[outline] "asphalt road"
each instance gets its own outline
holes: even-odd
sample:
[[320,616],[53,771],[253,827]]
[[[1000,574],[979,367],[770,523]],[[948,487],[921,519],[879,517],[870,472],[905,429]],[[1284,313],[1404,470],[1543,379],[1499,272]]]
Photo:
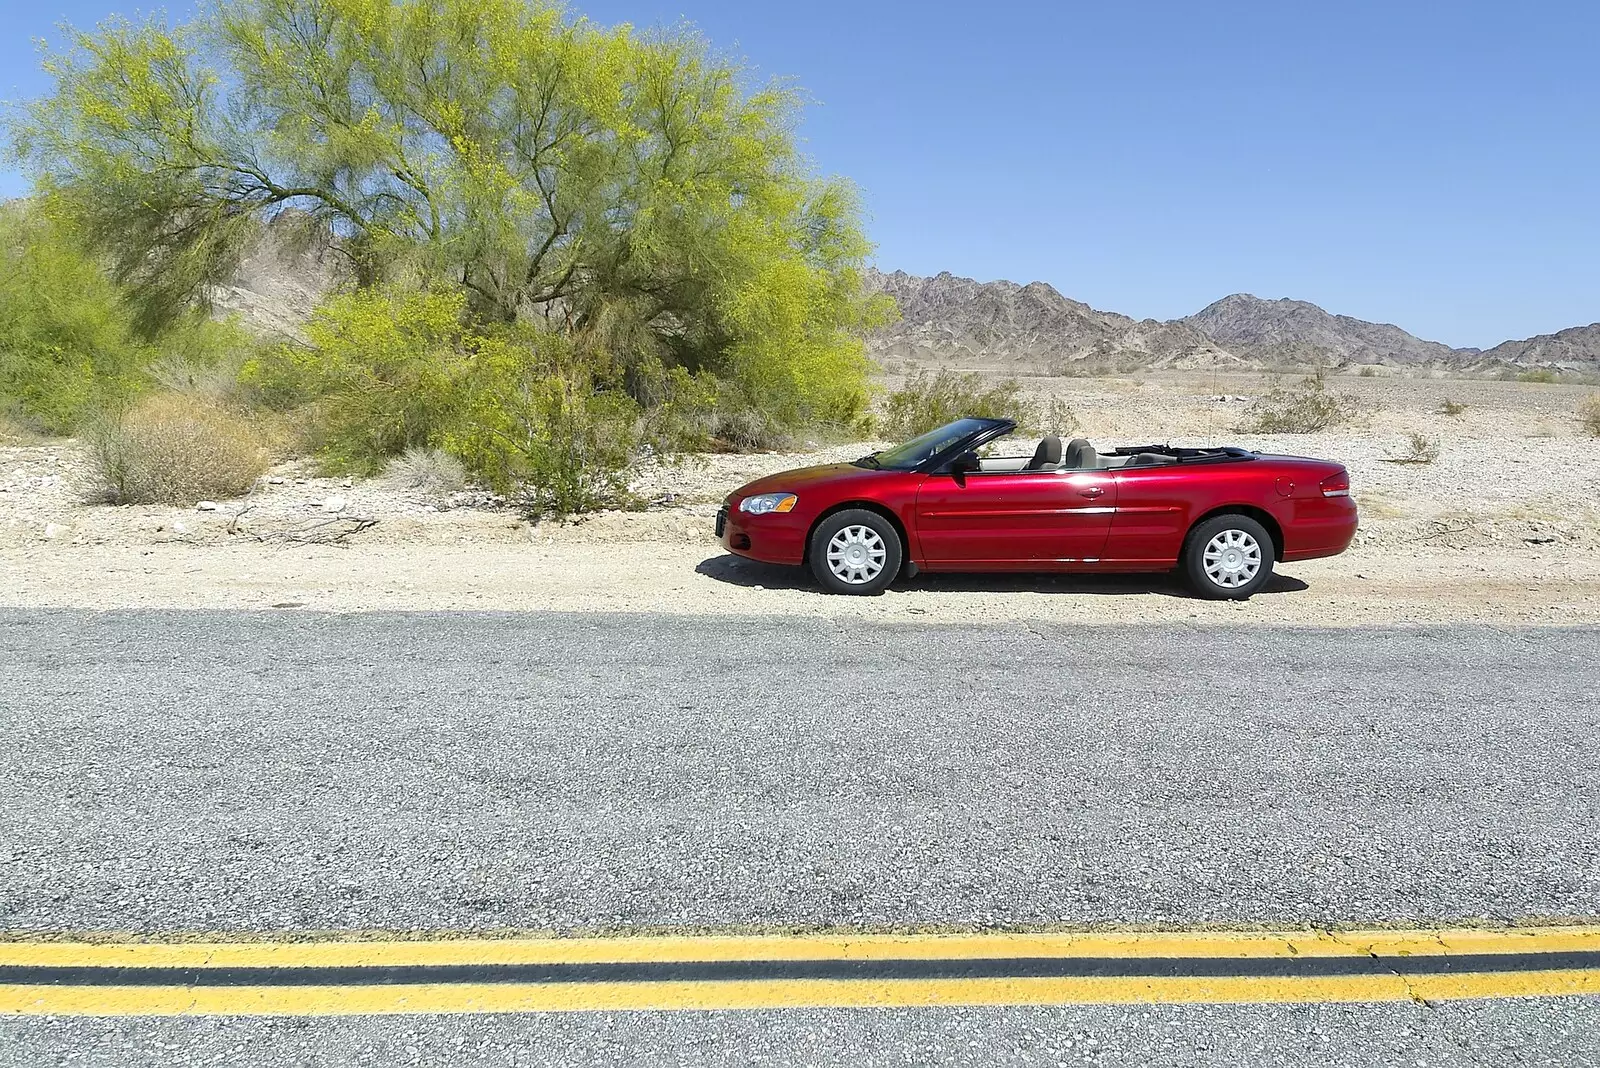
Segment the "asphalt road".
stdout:
[[[1041,924],[1419,924],[1600,914],[1600,631],[1495,629],[1331,630],[866,626],[845,621],[595,615],[182,613],[0,612],[0,929],[152,932],[358,928],[454,930]],[[280,1020],[16,1020],[0,1024],[0,1064],[431,1064],[586,1063],[1361,1064],[1600,1064],[1600,1005],[1595,998],[1435,1005],[1203,1006]]]

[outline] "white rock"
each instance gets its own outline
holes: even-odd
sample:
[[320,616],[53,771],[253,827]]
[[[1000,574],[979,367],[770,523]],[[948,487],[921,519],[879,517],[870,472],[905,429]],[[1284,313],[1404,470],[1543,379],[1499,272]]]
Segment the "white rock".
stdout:
[[178,534],[182,534],[187,533],[187,527],[180,521],[175,520],[172,524],[172,531]]
[[342,496],[334,495],[327,498],[322,504],[322,508],[325,512],[334,513],[342,512],[347,507],[347,500]]
[[285,483],[285,479],[280,476],[271,476],[267,478],[267,482],[272,485],[281,485]]
[[54,539],[67,532],[67,528],[59,524],[52,522],[47,522],[43,530],[43,536],[47,539]]
[[219,507],[217,503],[212,501],[203,500],[198,502],[195,507],[199,511],[216,511]]

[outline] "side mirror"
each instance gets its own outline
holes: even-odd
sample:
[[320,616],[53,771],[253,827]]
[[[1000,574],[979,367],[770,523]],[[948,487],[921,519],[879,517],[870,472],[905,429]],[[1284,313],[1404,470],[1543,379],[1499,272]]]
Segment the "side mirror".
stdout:
[[981,461],[977,453],[973,451],[967,451],[954,458],[951,463],[951,473],[958,475],[981,470]]

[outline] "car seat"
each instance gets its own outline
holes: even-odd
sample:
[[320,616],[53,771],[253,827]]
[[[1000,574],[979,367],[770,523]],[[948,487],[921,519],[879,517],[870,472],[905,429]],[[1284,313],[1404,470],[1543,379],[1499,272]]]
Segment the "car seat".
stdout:
[[1020,470],[1025,471],[1055,470],[1061,463],[1063,452],[1061,440],[1054,436],[1045,436],[1038,445],[1032,459]]
[[1065,454],[1065,462],[1063,466],[1067,469],[1080,470],[1095,470],[1100,468],[1100,459],[1098,454],[1087,439],[1079,438],[1071,441],[1067,446]]

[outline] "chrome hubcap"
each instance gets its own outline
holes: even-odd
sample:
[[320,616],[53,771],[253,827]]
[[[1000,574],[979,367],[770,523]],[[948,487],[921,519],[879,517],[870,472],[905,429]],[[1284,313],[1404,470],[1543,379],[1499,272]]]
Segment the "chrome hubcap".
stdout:
[[864,526],[857,525],[843,528],[830,539],[827,550],[827,560],[830,571],[842,581],[852,584],[862,584],[872,581],[883,571],[887,556],[886,544],[876,531]]
[[1224,588],[1237,588],[1250,582],[1260,571],[1262,564],[1261,548],[1257,541],[1244,530],[1231,529],[1220,532],[1207,543],[1203,557],[1205,574],[1217,585]]

